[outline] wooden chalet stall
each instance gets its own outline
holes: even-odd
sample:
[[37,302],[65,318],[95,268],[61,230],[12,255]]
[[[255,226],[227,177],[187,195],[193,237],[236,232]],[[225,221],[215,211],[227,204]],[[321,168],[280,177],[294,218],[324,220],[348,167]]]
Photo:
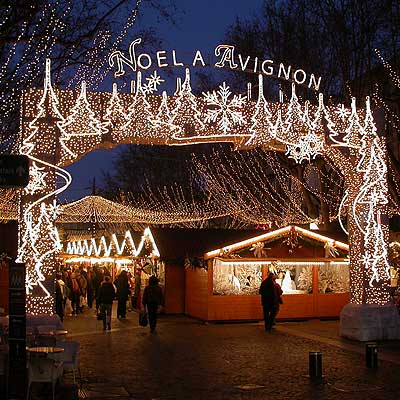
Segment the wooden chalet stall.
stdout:
[[204,268],[207,264],[203,258],[204,252],[208,249],[241,240],[255,234],[254,230],[193,229],[152,228],[151,232],[160,254],[160,259],[163,264],[165,273],[165,286],[164,290],[165,300],[165,312],[172,314],[187,314],[203,319],[207,319],[203,312],[207,299],[207,272]]
[[287,227],[248,238],[223,247],[215,246],[213,250],[205,252],[203,256],[207,264],[207,269],[199,268],[186,269],[185,312],[191,316],[210,321],[247,320],[261,320],[263,316],[258,290],[262,281],[270,270],[276,273],[284,293],[278,319],[292,319],[338,317],[342,308],[349,300],[349,274],[348,245],[331,237],[295,226]]

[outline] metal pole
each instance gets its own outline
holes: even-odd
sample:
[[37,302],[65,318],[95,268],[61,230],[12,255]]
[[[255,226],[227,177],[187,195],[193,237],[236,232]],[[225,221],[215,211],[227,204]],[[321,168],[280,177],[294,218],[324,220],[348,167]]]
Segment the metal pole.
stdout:
[[311,379],[322,379],[322,353],[320,352],[309,352],[309,375]]
[[367,343],[366,346],[366,364],[367,368],[377,368],[378,364],[378,348],[376,343]]

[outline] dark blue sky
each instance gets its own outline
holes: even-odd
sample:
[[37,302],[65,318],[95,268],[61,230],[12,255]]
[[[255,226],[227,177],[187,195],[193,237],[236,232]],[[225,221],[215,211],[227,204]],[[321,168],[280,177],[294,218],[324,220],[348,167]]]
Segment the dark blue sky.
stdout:
[[[176,0],[175,2],[182,11],[177,20],[177,27],[162,20],[158,21],[154,14],[146,6],[141,8],[136,26],[139,30],[143,28],[153,27],[164,43],[162,50],[192,51],[198,49],[205,53],[212,53],[217,44],[223,43],[224,34],[238,16],[242,19],[252,18],[260,9],[263,0]],[[98,150],[91,153],[69,167],[68,171],[73,175],[73,182],[67,191],[62,193],[59,200],[62,202],[75,200],[91,193],[91,181],[96,177],[96,183],[101,186],[103,171],[112,170],[113,159],[118,152],[118,148],[113,150]]]

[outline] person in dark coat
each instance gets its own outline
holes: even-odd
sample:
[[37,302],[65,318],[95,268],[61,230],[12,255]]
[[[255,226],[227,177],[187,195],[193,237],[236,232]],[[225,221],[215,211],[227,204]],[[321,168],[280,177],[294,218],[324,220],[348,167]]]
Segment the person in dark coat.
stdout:
[[145,309],[147,308],[149,324],[151,333],[155,332],[157,321],[157,313],[158,307],[164,303],[164,299],[161,287],[158,284],[158,280],[156,276],[151,276],[149,280],[149,284],[145,287],[142,299],[142,303]]
[[265,331],[271,331],[275,316],[276,310],[275,304],[276,300],[276,291],[273,278],[274,278],[274,274],[271,272],[269,272],[268,277],[262,282],[259,291],[260,296],[261,294],[261,302],[263,307],[265,327]]
[[106,330],[106,324],[109,331],[111,329],[111,321],[112,307],[113,301],[115,297],[115,290],[113,285],[109,276],[105,276],[103,281],[99,289],[97,298],[100,306],[100,312],[102,316],[103,326],[103,330]]
[[129,297],[130,291],[128,278],[127,273],[124,269],[116,279],[114,283],[117,289],[116,296],[118,301],[117,314],[117,318],[126,318],[126,303]]
[[99,313],[100,305],[98,301],[98,295],[101,284],[104,278],[103,272],[98,268],[96,267],[95,271],[95,275],[93,279],[93,282],[94,294],[96,301],[96,311],[97,315]]

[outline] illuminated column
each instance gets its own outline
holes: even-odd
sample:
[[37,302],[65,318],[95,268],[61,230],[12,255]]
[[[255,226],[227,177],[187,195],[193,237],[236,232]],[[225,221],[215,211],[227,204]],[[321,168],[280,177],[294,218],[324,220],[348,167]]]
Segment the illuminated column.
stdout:
[[387,156],[384,138],[378,136],[367,101],[366,116],[360,146],[357,151],[357,156],[350,154],[349,159],[357,161],[346,175],[348,194],[348,229],[350,249],[350,303],[344,307],[341,313],[341,335],[350,338],[363,341],[371,340],[400,339],[400,321],[396,307],[390,303],[389,288],[390,281],[388,255],[389,218],[387,212],[388,193],[387,172]]
[[26,154],[30,159],[30,183],[21,194],[19,216],[19,238],[18,261],[26,263],[26,283],[27,301],[26,308],[28,313],[37,314],[54,314],[54,278],[55,256],[59,248],[59,240],[55,224],[57,209],[55,204],[56,188],[56,176],[62,177],[62,169],[56,166],[59,155],[59,136],[58,123],[64,120],[58,109],[58,100],[51,86],[50,75],[50,62],[47,60],[44,88],[41,98],[37,95],[36,102],[27,104],[27,97],[23,97],[21,128],[21,141],[20,154]]

